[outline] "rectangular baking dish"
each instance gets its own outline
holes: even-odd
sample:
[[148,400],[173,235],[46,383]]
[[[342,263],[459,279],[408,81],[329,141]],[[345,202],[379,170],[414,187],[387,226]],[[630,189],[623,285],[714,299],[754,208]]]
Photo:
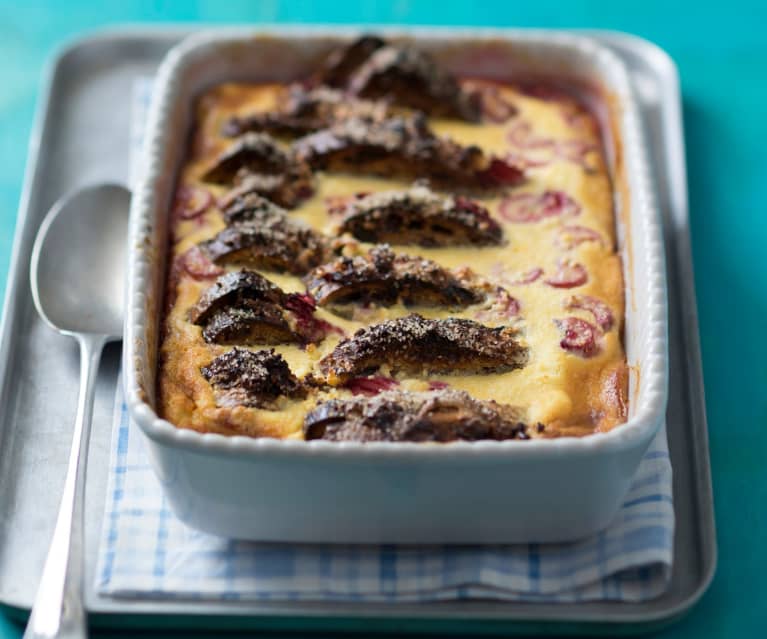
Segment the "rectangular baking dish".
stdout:
[[356,34],[298,29],[272,32],[245,30],[211,31],[192,36],[171,51],[160,68],[147,128],[143,170],[133,201],[124,366],[127,402],[133,418],[145,433],[147,451],[175,514],[190,526],[215,534],[235,538],[297,542],[399,543],[499,543],[567,541],[587,536],[607,526],[622,502],[641,458],[662,423],[667,399],[667,325],[665,269],[659,217],[654,201],[643,133],[627,72],[621,61],[607,49],[584,36],[542,31],[382,30],[390,37],[414,40],[454,72],[506,79],[525,76],[565,79],[596,88],[601,93],[615,193],[618,246],[622,256],[626,294],[625,348],[631,371],[629,421],[607,433],[551,440],[458,442],[442,445],[275,440],[205,434],[178,428],[158,417],[154,409],[160,317],[164,292],[169,207],[192,122],[194,99],[203,90],[222,81],[285,81],[305,76],[329,50]]

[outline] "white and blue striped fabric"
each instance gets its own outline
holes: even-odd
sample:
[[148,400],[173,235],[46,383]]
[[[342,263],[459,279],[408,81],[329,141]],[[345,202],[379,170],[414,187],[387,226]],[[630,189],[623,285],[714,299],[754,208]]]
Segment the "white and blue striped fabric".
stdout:
[[[592,600],[643,601],[660,595],[670,583],[674,521],[671,468],[664,428],[659,433],[642,462],[632,487],[611,527],[592,538],[569,544],[470,546],[408,546],[302,545],[233,541],[201,533],[184,526],[171,513],[145,455],[142,433],[128,418],[121,392],[117,393],[105,519],[96,577],[98,591],[107,596],[220,600],[288,600],[392,602],[411,602],[465,599],[493,599],[515,601],[567,602]],[[137,88],[137,111],[143,114],[149,93],[146,82]],[[133,142],[138,143],[141,134],[134,131]],[[143,122],[144,117],[135,117],[134,123]]]

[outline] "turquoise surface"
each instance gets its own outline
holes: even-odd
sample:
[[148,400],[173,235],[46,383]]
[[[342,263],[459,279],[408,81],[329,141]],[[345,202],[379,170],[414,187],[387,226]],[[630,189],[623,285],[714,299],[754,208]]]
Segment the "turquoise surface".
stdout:
[[[604,28],[626,31],[648,38],[667,50],[679,65],[682,81],[687,148],[692,233],[705,374],[720,557],[718,573],[708,593],[685,620],[657,635],[700,638],[765,636],[767,617],[767,548],[763,543],[767,535],[767,343],[763,334],[767,314],[765,250],[767,230],[767,157],[763,149],[767,136],[767,9],[764,2],[733,1],[722,3],[645,0],[641,2],[554,1],[457,3],[397,0],[392,2],[262,2],[211,0],[180,2],[137,0],[68,1],[44,3],[0,0],[0,280],[4,288],[33,112],[45,60],[59,44],[83,32],[107,25],[143,22],[211,22],[265,24],[285,22],[376,23]],[[20,629],[0,613],[0,639],[20,636]]]

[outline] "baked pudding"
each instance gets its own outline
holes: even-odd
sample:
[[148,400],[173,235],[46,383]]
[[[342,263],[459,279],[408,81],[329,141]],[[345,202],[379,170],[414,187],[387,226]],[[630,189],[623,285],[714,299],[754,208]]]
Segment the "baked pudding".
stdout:
[[418,49],[366,36],[322,60],[314,74],[293,84],[222,84],[207,91],[197,103],[196,124],[171,211],[171,242],[159,377],[159,415],[181,428],[257,437],[416,442],[577,436],[608,430],[626,420],[628,370],[622,344],[624,294],[620,259],[615,250],[613,191],[596,118],[572,91],[541,84],[507,83],[453,76]]

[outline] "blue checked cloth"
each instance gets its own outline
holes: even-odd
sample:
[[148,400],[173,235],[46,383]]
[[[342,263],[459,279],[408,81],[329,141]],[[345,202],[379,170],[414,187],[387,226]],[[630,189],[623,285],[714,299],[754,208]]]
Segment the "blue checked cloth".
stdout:
[[[172,515],[144,452],[142,432],[129,420],[121,391],[117,392],[106,508],[96,579],[99,593],[120,598],[167,598],[221,600],[289,600],[391,602],[410,602],[467,599],[488,599],[561,603],[592,600],[643,601],[660,595],[670,583],[674,522],[671,469],[665,430],[661,430],[641,463],[632,488],[611,527],[592,538],[569,544],[470,546],[417,546],[303,545],[243,542],[215,537],[186,527]],[[137,84],[133,139],[138,146],[151,84],[147,81]]]

